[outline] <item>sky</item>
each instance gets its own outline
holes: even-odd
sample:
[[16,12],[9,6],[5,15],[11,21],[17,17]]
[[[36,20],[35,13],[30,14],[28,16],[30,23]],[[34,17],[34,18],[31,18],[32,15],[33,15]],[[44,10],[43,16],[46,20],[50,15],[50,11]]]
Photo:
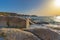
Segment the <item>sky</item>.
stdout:
[[[35,7],[37,7],[38,3],[40,2],[40,0],[0,0],[0,11],[6,11],[6,12],[22,12],[22,13],[35,8]],[[41,0],[41,1],[43,1]]]
[[[53,15],[58,15],[60,12],[58,11],[56,10],[58,9],[55,9],[53,5],[53,0],[0,0],[0,12],[12,12],[20,14],[26,14],[33,15],[46,16],[44,15],[48,16]],[[57,11],[57,12],[54,12],[56,11]]]

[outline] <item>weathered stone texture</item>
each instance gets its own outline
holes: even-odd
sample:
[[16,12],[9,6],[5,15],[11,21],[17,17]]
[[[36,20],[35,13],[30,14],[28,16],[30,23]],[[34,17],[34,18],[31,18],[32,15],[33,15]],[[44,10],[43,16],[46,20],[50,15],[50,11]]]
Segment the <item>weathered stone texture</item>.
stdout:
[[1,28],[0,31],[0,35],[2,35],[3,33],[4,39],[5,40],[41,40],[33,34],[29,32],[22,31],[18,29],[8,28]]

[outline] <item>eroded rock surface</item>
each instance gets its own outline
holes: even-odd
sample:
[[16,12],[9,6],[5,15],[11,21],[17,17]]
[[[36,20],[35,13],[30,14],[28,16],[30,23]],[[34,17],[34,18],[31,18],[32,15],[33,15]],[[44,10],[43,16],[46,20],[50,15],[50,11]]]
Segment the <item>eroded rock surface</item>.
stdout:
[[0,28],[0,36],[3,36],[4,38],[4,40],[40,40],[38,37],[33,34],[29,32],[22,31],[19,29],[7,28]]

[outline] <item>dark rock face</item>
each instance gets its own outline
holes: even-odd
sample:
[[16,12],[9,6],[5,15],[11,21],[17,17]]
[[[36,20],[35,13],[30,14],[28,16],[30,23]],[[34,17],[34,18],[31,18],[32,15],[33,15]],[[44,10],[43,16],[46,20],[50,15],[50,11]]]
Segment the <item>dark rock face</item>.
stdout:
[[0,28],[0,35],[2,36],[3,34],[4,40],[41,40],[33,34],[29,32],[22,31],[19,29],[7,28]]
[[59,35],[60,36],[59,34],[55,32],[48,29],[27,29],[29,30],[24,30],[32,33],[35,35],[39,38],[43,40],[60,40],[59,37],[60,39]]

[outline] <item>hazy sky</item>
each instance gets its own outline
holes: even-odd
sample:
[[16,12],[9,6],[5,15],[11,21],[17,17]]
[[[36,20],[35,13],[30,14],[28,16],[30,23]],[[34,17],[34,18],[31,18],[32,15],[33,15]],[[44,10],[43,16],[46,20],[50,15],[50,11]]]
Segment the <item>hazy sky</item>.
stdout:
[[[0,0],[0,12],[14,12],[24,14],[30,14],[43,15],[47,15],[45,14],[50,15],[56,15],[56,11],[55,13],[56,10],[53,6],[53,0]],[[52,8],[53,8],[53,9],[52,10]],[[58,11],[58,13],[59,13],[59,12]]]

